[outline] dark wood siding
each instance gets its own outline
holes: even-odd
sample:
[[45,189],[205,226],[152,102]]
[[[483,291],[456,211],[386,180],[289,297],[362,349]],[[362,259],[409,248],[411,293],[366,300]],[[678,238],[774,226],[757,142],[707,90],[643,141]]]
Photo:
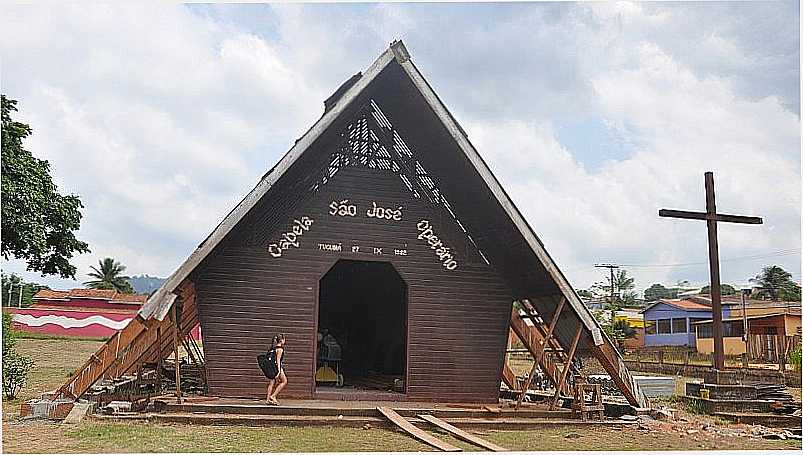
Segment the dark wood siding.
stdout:
[[[314,350],[319,280],[338,259],[390,261],[408,286],[408,399],[448,402],[489,402],[497,399],[513,295],[495,271],[484,262],[456,224],[440,207],[413,196],[395,173],[376,169],[345,167],[314,194],[305,193],[306,187],[285,185],[268,193],[269,201],[259,204],[205,262],[195,277],[211,395],[256,397],[264,395],[265,381],[257,367],[254,357],[265,349],[275,332],[288,334],[286,371],[289,379],[286,397],[311,398],[313,390]],[[447,270],[424,241],[417,239],[419,220],[429,220],[438,236],[455,252],[459,266],[454,270]],[[272,257],[266,249],[304,215],[315,221],[299,239],[300,247],[285,250],[280,257]],[[403,207],[402,221],[380,220],[364,216],[373,201],[382,207]],[[357,207],[357,217],[329,215],[329,203],[345,199]],[[342,244],[342,252],[321,250],[321,244]],[[394,249],[407,250],[407,256],[394,255]],[[360,245],[361,253],[352,253],[352,245]],[[382,255],[373,254],[373,247],[384,249]]]

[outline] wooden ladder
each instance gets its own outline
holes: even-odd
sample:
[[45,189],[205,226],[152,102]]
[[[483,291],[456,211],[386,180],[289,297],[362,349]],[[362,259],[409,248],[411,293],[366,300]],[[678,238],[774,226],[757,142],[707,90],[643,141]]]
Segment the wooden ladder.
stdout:
[[166,317],[161,321],[153,318],[146,320],[138,315],[99,348],[56,392],[55,398],[79,399],[96,381],[104,377],[117,378],[125,374],[138,370],[141,364],[155,362],[168,357],[175,351],[181,341],[198,323],[198,314],[195,304],[195,291],[191,282],[181,287],[179,295],[175,296],[171,306],[176,305],[176,301],[180,298],[183,307],[178,325],[171,317]]
[[[511,315],[511,330],[522,342],[534,358],[533,365],[519,395],[516,406],[517,410],[523,400],[526,393],[532,383],[537,368],[539,367],[559,391],[566,392],[565,380],[561,381],[561,370],[556,362],[564,356],[563,350],[557,340],[552,336],[566,302],[565,298],[560,300],[551,318],[548,328],[544,330],[543,323],[538,320],[543,320],[529,301],[525,300],[520,301],[523,315],[514,308]],[[526,323],[526,318],[532,321],[532,326]],[[552,355],[547,355],[547,350],[551,351]]]

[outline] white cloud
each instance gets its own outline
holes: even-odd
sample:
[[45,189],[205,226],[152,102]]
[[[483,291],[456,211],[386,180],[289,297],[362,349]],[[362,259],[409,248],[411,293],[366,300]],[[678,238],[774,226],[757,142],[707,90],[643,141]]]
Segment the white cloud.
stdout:
[[129,265],[129,272],[168,275],[286,148],[288,137],[299,134],[319,115],[324,92],[310,86],[306,77],[284,63],[272,46],[256,36],[200,18],[180,6],[161,8],[156,16],[149,6],[87,8],[49,5],[45,8],[11,7],[0,28],[0,48],[4,57],[4,93],[20,100],[20,118],[33,126],[34,134],[26,144],[37,156],[50,160],[55,179],[63,191],[79,193],[85,206],[80,238],[87,240],[94,252],[78,259],[80,281],[98,256],[112,255]]
[[[722,258],[800,248],[799,67],[799,26],[794,1],[761,5],[606,3],[585,4],[361,5],[221,5],[205,10],[174,6],[4,6],[0,31],[4,92],[20,101],[20,117],[35,129],[27,147],[52,163],[53,174],[63,190],[80,194],[86,206],[80,237],[90,242],[94,252],[76,259],[81,275],[101,256],[114,256],[129,265],[129,272],[168,275],[320,114],[323,100],[345,79],[368,65],[393,39],[404,38],[417,64],[460,121],[575,285],[585,287],[600,276],[591,265],[600,260],[627,263],[686,263],[706,260],[705,229],[701,222],[658,219],[657,208],[703,209],[702,171],[715,170],[720,211],[764,215],[765,226],[720,226]],[[560,142],[554,132],[562,120],[591,117],[615,129],[629,146],[592,167],[593,158]],[[641,287],[655,281],[705,280],[708,269],[704,267],[633,269]],[[758,262],[722,262],[725,280],[742,280],[757,272]],[[800,277],[799,255],[777,258]],[[6,268],[21,270],[17,261]]]
[[[658,219],[657,208],[704,210],[703,171],[714,170],[719,212],[762,215],[765,219],[765,226],[720,226],[720,254],[724,259],[800,247],[800,189],[799,156],[800,127],[798,117],[784,108],[775,96],[753,101],[736,97],[728,81],[717,78],[699,78],[652,43],[646,43],[631,50],[636,67],[607,69],[592,79],[600,114],[615,124],[635,125],[642,146],[629,158],[606,163],[598,172],[588,173],[553,136],[546,126],[515,121],[479,122],[467,126],[473,139],[488,158],[555,257],[570,270],[582,263],[588,265],[576,273],[570,273],[579,285],[588,285],[600,275],[589,265],[611,259],[619,262],[663,264],[696,262],[707,258],[705,227],[701,222]],[[681,269],[631,269],[641,285],[683,277]],[[758,273],[758,263],[723,263],[723,279],[741,282]],[[780,259],[786,267],[799,273],[799,256]]]

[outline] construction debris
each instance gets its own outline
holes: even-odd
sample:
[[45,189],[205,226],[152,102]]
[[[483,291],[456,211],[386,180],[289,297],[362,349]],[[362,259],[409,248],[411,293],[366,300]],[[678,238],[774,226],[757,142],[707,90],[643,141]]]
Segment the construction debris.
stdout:
[[[771,428],[766,426],[737,423],[732,423],[723,425],[707,417],[701,419],[695,418],[690,419],[683,417],[679,417],[679,410],[673,414],[679,418],[666,420],[658,420],[646,415],[641,415],[637,417],[638,422],[637,429],[644,434],[675,433],[683,433],[692,438],[703,437],[741,437],[755,439],[800,439],[800,428]],[[669,417],[670,412],[661,413],[662,416]],[[674,410],[661,410],[665,412]]]
[[772,384],[757,384],[753,386],[756,391],[756,399],[772,400],[778,402],[793,402],[793,397],[785,391],[786,387],[784,385]]
[[81,422],[83,418],[92,413],[95,406],[94,403],[87,402],[82,400],[82,401],[75,404],[69,413],[66,417],[62,422],[62,424],[76,424]]
[[656,409],[651,412],[650,415],[653,419],[658,420],[667,421],[671,421],[675,420],[675,410],[666,408],[662,408],[660,409]]

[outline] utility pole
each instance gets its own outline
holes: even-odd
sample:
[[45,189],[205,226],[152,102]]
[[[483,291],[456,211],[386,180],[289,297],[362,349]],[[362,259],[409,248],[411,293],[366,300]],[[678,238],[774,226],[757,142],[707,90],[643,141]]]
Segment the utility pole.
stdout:
[[610,275],[610,302],[612,306],[615,301],[615,296],[614,269],[618,269],[620,266],[613,264],[606,264],[595,264],[594,267],[599,268],[605,268],[609,269]]
[[746,312],[746,303],[747,295],[751,294],[751,289],[741,289],[741,302],[743,325],[743,339],[745,346],[745,351],[743,364],[744,368],[748,368],[749,364],[749,342],[748,335],[749,329],[748,320]]
[[696,212],[677,210],[659,209],[659,217],[666,217],[699,220],[705,220],[707,225],[711,300],[712,304],[712,319],[714,354],[714,368],[721,371],[724,367],[724,352],[721,295],[720,273],[718,249],[717,222],[727,222],[745,224],[763,224],[763,218],[716,213],[716,209],[713,172],[705,172],[704,179],[706,202],[706,212]]

